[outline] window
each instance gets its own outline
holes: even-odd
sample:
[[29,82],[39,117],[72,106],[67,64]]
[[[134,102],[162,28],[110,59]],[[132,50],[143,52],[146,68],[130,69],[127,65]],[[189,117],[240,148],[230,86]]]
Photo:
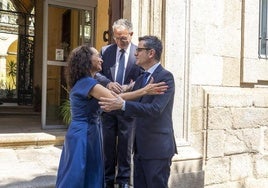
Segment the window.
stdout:
[[262,58],[268,58],[268,30],[267,26],[268,18],[267,20],[268,12],[268,7],[267,0],[260,0],[260,18],[259,24],[260,22],[259,35],[259,56]]
[[246,83],[259,84],[268,81],[268,73],[267,75],[268,69],[268,4],[267,0],[259,0],[258,3],[247,3],[244,1],[242,1],[242,14],[244,15],[242,21],[242,45],[243,43],[242,50],[242,57],[241,61],[242,65],[242,72],[241,76],[242,76],[241,82]]

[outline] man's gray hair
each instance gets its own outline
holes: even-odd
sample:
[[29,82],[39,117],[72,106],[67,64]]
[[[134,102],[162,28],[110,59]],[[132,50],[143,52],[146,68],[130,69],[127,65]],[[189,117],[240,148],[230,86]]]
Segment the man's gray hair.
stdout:
[[121,27],[128,30],[129,32],[133,32],[133,26],[131,22],[126,19],[122,19],[124,18],[120,19],[119,19],[114,22],[112,28],[114,32],[114,29],[120,28]]

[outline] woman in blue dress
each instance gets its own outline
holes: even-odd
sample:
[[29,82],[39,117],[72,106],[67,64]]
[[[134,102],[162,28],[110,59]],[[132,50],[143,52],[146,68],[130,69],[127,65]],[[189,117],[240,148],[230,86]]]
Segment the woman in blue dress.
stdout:
[[[71,89],[70,94],[70,100],[72,119],[66,134],[59,165],[56,183],[57,188],[104,188],[104,170],[102,144],[102,136],[99,116],[100,114],[100,109],[98,103],[98,99],[101,97],[107,97],[114,98],[115,96],[109,90],[97,83],[97,81],[93,78],[97,72],[101,70],[102,59],[100,57],[98,52],[95,48],[85,45],[76,48],[71,52],[68,63],[68,81]],[[131,100],[143,95],[160,94],[166,89],[165,83],[148,84],[145,88],[132,92],[120,95],[120,96],[126,100]]]

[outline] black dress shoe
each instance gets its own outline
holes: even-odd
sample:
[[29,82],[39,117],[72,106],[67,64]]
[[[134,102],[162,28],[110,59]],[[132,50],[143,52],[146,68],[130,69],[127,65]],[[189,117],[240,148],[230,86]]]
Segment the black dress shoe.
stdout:
[[112,182],[106,182],[105,184],[105,188],[115,188],[114,185],[114,183]]
[[119,188],[129,188],[129,185],[127,184],[119,184]]

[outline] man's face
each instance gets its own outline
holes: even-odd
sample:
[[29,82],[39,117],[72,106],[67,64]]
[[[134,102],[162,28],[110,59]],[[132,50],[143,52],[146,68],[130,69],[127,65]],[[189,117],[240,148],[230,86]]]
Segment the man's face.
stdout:
[[136,64],[140,66],[146,70],[147,70],[149,62],[150,62],[150,56],[149,58],[150,52],[151,49],[144,47],[144,41],[140,41],[137,48],[135,53],[136,59]]
[[130,32],[126,29],[122,28],[116,28],[115,30],[114,28],[113,35],[114,33],[113,38],[118,47],[122,49],[126,49],[127,47],[131,42],[132,37],[133,33],[134,32]]

